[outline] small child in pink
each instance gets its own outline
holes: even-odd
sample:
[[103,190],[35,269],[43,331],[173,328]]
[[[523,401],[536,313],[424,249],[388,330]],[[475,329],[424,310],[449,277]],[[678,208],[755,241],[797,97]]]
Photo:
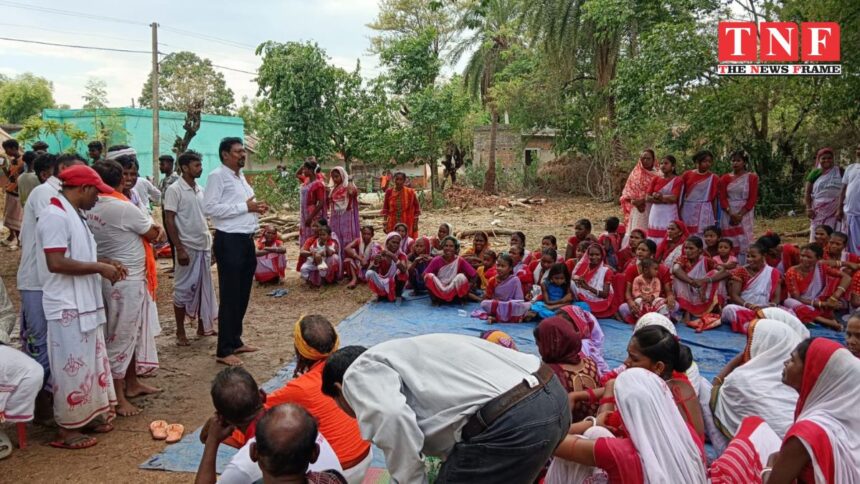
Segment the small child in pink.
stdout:
[[658,275],[659,264],[654,259],[643,259],[640,264],[642,273],[633,279],[632,288],[632,294],[634,298],[634,302],[640,307],[639,314],[655,312],[668,316],[668,310],[665,299],[660,297],[660,293],[662,288]]
[[738,259],[732,254],[733,248],[733,244],[732,240],[725,238],[719,240],[718,245],[718,254],[712,258],[716,264],[718,270],[725,271],[730,271],[734,269],[738,266]]

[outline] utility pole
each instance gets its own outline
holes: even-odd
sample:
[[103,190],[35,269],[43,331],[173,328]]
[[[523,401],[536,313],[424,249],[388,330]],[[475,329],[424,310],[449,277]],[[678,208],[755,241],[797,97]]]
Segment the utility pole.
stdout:
[[158,161],[160,149],[159,118],[159,76],[158,49],[157,32],[158,24],[154,21],[151,25],[152,33],[152,71],[151,75],[152,95],[152,117],[153,127],[152,150],[152,180],[155,185],[158,185],[159,179],[159,163]]

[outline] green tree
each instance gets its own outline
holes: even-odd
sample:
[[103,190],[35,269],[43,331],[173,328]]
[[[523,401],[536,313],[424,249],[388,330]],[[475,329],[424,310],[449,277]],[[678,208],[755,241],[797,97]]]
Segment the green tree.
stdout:
[[[173,148],[176,153],[184,152],[200,128],[202,114],[230,115],[234,101],[233,91],[227,87],[223,74],[216,72],[210,59],[203,59],[191,52],[184,51],[168,54],[159,64],[159,109],[182,112],[186,114],[184,125],[184,136],[176,137]],[[141,107],[152,107],[152,79],[150,75],[143,86],[139,102]]]
[[0,79],[0,117],[10,123],[22,123],[31,116],[40,116],[43,109],[52,108],[56,105],[53,96],[53,84],[48,80],[26,72],[12,79]]
[[379,12],[376,20],[367,26],[378,33],[371,38],[371,52],[379,54],[386,51],[395,43],[406,38],[411,38],[425,35],[428,31],[433,33],[430,47],[437,58],[442,56],[456,37],[457,2],[434,0],[379,0]]
[[106,108],[108,103],[107,94],[107,86],[104,80],[96,78],[90,78],[85,85],[85,92],[82,98],[84,102],[83,109],[102,109]]
[[242,99],[241,105],[236,110],[235,115],[242,118],[244,122],[245,130],[248,132],[256,134],[259,130],[262,122],[261,101],[259,98],[250,98],[245,95]]

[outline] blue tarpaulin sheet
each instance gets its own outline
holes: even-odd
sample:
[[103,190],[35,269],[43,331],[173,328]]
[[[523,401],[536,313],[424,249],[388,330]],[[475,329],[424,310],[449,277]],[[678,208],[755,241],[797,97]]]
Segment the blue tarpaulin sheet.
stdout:
[[[487,329],[499,329],[509,334],[515,341],[520,351],[539,354],[532,334],[536,323],[504,324],[489,325],[484,321],[470,317],[471,312],[478,308],[477,304],[433,306],[426,297],[406,298],[402,304],[369,302],[338,324],[341,346],[352,345],[372,346],[380,342],[430,333],[454,333],[478,336]],[[729,360],[744,348],[746,336],[732,332],[724,325],[713,330],[698,334],[680,323],[677,328],[681,341],[691,347],[701,374],[710,381]],[[163,470],[179,472],[196,472],[203,450],[198,429],[178,443],[167,447],[164,451],[150,458],[139,467],[144,469]],[[624,361],[632,327],[612,319],[601,319],[600,324],[605,334],[604,353],[610,368],[615,368]],[[294,365],[283,368],[263,386],[267,392],[283,385],[291,377]],[[220,472],[236,450],[224,445],[219,450],[217,467]],[[813,335],[844,341],[841,334],[815,326],[810,330]],[[373,467],[384,467],[382,452],[375,448]]]

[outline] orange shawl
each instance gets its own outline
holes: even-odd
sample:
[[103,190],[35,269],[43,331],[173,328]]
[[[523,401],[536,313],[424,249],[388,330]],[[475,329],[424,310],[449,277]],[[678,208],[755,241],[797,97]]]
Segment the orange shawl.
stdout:
[[415,221],[417,198],[414,190],[408,187],[404,187],[400,190],[391,189],[387,208],[388,216],[386,226],[386,232],[390,232],[394,230],[394,226],[398,223],[404,223],[409,229],[409,236],[414,239],[417,238],[418,233]]
[[[156,297],[157,281],[157,269],[155,256],[155,252],[151,244],[141,235],[141,242],[143,243],[145,254],[145,277],[147,285],[147,289],[154,301]],[[109,197],[131,203],[129,199],[121,193],[115,191],[111,194],[99,194],[103,197]]]

